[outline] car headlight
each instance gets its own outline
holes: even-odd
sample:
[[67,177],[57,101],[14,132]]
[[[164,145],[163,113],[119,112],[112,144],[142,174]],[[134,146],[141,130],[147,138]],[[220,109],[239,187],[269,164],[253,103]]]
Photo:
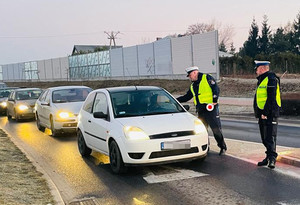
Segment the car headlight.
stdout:
[[4,101],[0,103],[1,106],[3,107],[7,107],[7,103],[8,102]]
[[202,121],[198,119],[194,121],[194,132],[195,134],[199,134],[205,132],[206,132],[206,128],[202,122],[200,122]]
[[19,105],[18,108],[20,111],[23,111],[28,109],[29,107],[26,105]]
[[124,132],[127,139],[132,140],[148,140],[150,139],[148,135],[141,129],[137,127],[131,126],[125,126],[124,128]]
[[74,117],[74,114],[69,112],[59,112],[58,115],[58,117],[62,119],[66,119],[72,117]]

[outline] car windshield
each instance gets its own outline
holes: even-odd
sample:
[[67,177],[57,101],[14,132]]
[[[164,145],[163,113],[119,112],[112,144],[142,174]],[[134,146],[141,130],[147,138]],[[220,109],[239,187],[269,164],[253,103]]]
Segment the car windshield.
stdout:
[[20,91],[16,92],[16,99],[19,100],[25,100],[38,99],[40,95],[42,92],[42,90],[23,90],[25,91]]
[[69,88],[71,89],[67,89],[57,90],[53,91],[52,96],[52,102],[55,103],[59,103],[74,102],[78,102],[85,101],[86,98],[89,93],[93,89],[89,88]]
[[8,97],[11,92],[13,89],[1,89],[0,92],[0,98]]
[[117,118],[123,117],[140,116],[162,114],[166,114],[173,113],[184,112],[183,108],[179,104],[176,100],[163,90],[135,90],[133,91],[127,91],[111,93],[112,105],[114,112],[114,116]]

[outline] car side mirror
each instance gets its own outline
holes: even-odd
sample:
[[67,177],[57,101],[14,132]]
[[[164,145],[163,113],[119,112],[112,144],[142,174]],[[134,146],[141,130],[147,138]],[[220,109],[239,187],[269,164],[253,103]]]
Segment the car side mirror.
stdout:
[[190,107],[189,105],[183,105],[183,106],[187,111],[191,108]]
[[106,119],[108,116],[109,115],[102,113],[104,112],[94,112],[93,114],[94,118]]
[[40,103],[42,104],[40,105],[46,106],[50,106],[50,103],[44,101]]

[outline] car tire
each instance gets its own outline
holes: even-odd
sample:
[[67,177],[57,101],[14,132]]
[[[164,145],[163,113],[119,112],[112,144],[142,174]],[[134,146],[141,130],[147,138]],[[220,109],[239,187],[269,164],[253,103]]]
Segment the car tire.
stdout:
[[12,116],[10,115],[8,111],[7,112],[7,117],[10,122],[12,120]]
[[15,109],[15,121],[18,122],[20,121],[19,115],[17,113]]
[[120,151],[116,142],[114,141],[112,141],[109,146],[109,153],[110,165],[113,172],[117,174],[125,173],[127,170],[128,169],[124,164]]
[[36,121],[37,127],[40,131],[44,132],[45,131],[45,127],[40,124],[40,120],[37,113],[36,114]]
[[59,133],[57,129],[55,129],[52,115],[50,118],[50,127],[52,135],[52,137],[56,137],[60,134]]
[[80,151],[81,156],[86,157],[90,155],[92,151],[92,149],[88,148],[85,141],[82,133],[81,130],[78,129],[77,134],[77,138],[79,153]]

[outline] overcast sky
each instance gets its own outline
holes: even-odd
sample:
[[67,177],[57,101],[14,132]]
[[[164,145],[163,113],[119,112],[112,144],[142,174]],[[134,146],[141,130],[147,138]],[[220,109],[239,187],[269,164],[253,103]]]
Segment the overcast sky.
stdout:
[[210,23],[214,20],[224,26],[233,26],[235,34],[232,39],[237,51],[247,39],[253,18],[255,18],[260,30],[264,14],[268,16],[268,23],[274,30],[281,26],[285,26],[289,22],[293,22],[300,11],[300,0],[255,0],[251,1],[231,0],[212,0],[208,1],[192,0],[181,1],[176,0],[64,0],[0,0],[0,65],[69,56],[72,51],[73,45],[109,45],[109,40],[103,31],[120,31],[115,42],[119,45],[128,46],[153,42],[158,37],[162,37],[172,34],[181,34],[185,33],[189,25],[199,23]]

